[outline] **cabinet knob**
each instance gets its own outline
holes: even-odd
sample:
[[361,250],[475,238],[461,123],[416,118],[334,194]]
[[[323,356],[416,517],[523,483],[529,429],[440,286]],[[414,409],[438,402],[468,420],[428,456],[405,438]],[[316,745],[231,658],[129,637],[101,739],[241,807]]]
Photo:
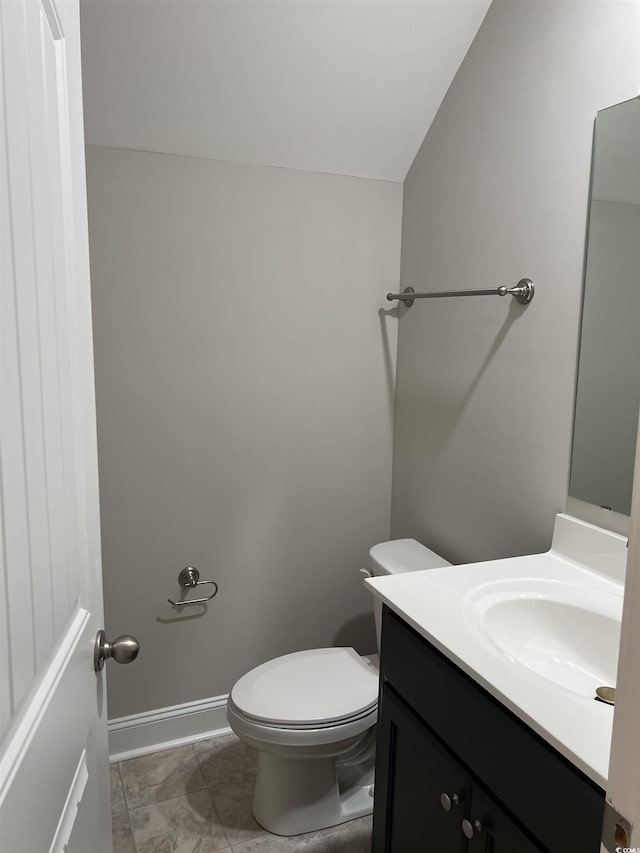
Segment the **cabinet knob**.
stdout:
[[462,821],[462,829],[463,833],[467,839],[473,839],[475,835],[479,834],[483,828],[481,822],[478,820],[469,821],[467,818]]
[[440,802],[442,807],[444,811],[449,812],[456,806],[460,804],[460,799],[458,794],[454,793],[450,795],[446,793],[442,793],[440,796]]

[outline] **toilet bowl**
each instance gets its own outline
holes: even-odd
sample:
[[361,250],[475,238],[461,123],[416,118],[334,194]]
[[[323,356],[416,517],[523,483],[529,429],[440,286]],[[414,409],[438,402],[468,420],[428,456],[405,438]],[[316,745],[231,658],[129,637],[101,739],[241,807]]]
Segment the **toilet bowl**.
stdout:
[[[323,648],[295,652],[264,663],[242,676],[232,689],[227,706],[228,723],[238,737],[259,751],[257,777],[252,806],[254,817],[266,830],[279,835],[292,835],[314,831],[371,813],[373,805],[373,780],[378,691],[378,655],[360,656],[351,648]],[[422,570],[450,565],[443,559],[411,538],[378,544],[370,550],[367,574],[376,575]],[[375,612],[379,644],[380,612]]]

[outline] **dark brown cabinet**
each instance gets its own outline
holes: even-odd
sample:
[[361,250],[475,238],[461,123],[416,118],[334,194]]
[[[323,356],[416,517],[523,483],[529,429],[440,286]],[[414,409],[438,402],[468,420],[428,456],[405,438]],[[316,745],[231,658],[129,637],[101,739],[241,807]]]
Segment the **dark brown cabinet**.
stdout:
[[379,723],[379,741],[387,785],[385,801],[393,804],[392,813],[386,816],[387,829],[384,850],[397,851],[423,850],[444,853],[533,853],[542,849],[528,838],[509,817],[479,786],[404,703],[387,688],[383,693]]
[[[383,693],[378,733],[379,756],[385,769],[385,801],[393,807],[387,819],[387,845],[384,849],[399,851],[418,849],[415,845],[416,839],[428,839],[434,850],[443,853],[463,853],[467,845],[460,826],[463,818],[468,817],[471,789],[469,777],[458,764],[453,761],[410,710],[387,689]],[[442,807],[441,797],[444,793],[452,802],[448,812]],[[376,785],[376,798],[380,793],[382,781]]]
[[539,853],[543,848],[526,834],[517,824],[478,784],[474,784],[472,788],[471,805],[470,809],[471,819],[470,824],[472,828],[477,824],[478,830],[469,842],[468,853],[524,853]]
[[381,659],[381,689],[378,728],[373,839],[373,853],[535,853],[598,852],[605,793],[395,615],[385,607]]

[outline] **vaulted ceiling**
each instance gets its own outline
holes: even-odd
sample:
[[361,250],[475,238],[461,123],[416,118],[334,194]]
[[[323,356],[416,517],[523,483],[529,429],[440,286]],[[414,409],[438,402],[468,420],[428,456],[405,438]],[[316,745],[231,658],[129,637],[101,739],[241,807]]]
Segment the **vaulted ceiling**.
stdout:
[[81,0],[86,143],[399,181],[403,179],[486,13],[491,0]]

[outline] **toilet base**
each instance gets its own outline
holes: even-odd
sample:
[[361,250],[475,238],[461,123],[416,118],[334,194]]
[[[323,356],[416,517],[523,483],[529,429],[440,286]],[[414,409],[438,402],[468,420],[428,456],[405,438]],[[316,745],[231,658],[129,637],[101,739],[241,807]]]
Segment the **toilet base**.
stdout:
[[341,761],[335,757],[303,759],[263,751],[259,754],[257,778],[253,801],[253,814],[258,823],[273,834],[288,836],[311,832],[370,814],[373,809],[374,751],[374,731]]
[[345,822],[371,813],[373,809],[373,765],[369,773],[359,773],[359,779],[349,779],[350,773],[346,774],[346,783],[341,784],[341,768],[334,758],[305,760],[261,752],[259,756],[258,771],[253,801],[253,814],[258,823],[273,834],[288,836],[310,832]]

